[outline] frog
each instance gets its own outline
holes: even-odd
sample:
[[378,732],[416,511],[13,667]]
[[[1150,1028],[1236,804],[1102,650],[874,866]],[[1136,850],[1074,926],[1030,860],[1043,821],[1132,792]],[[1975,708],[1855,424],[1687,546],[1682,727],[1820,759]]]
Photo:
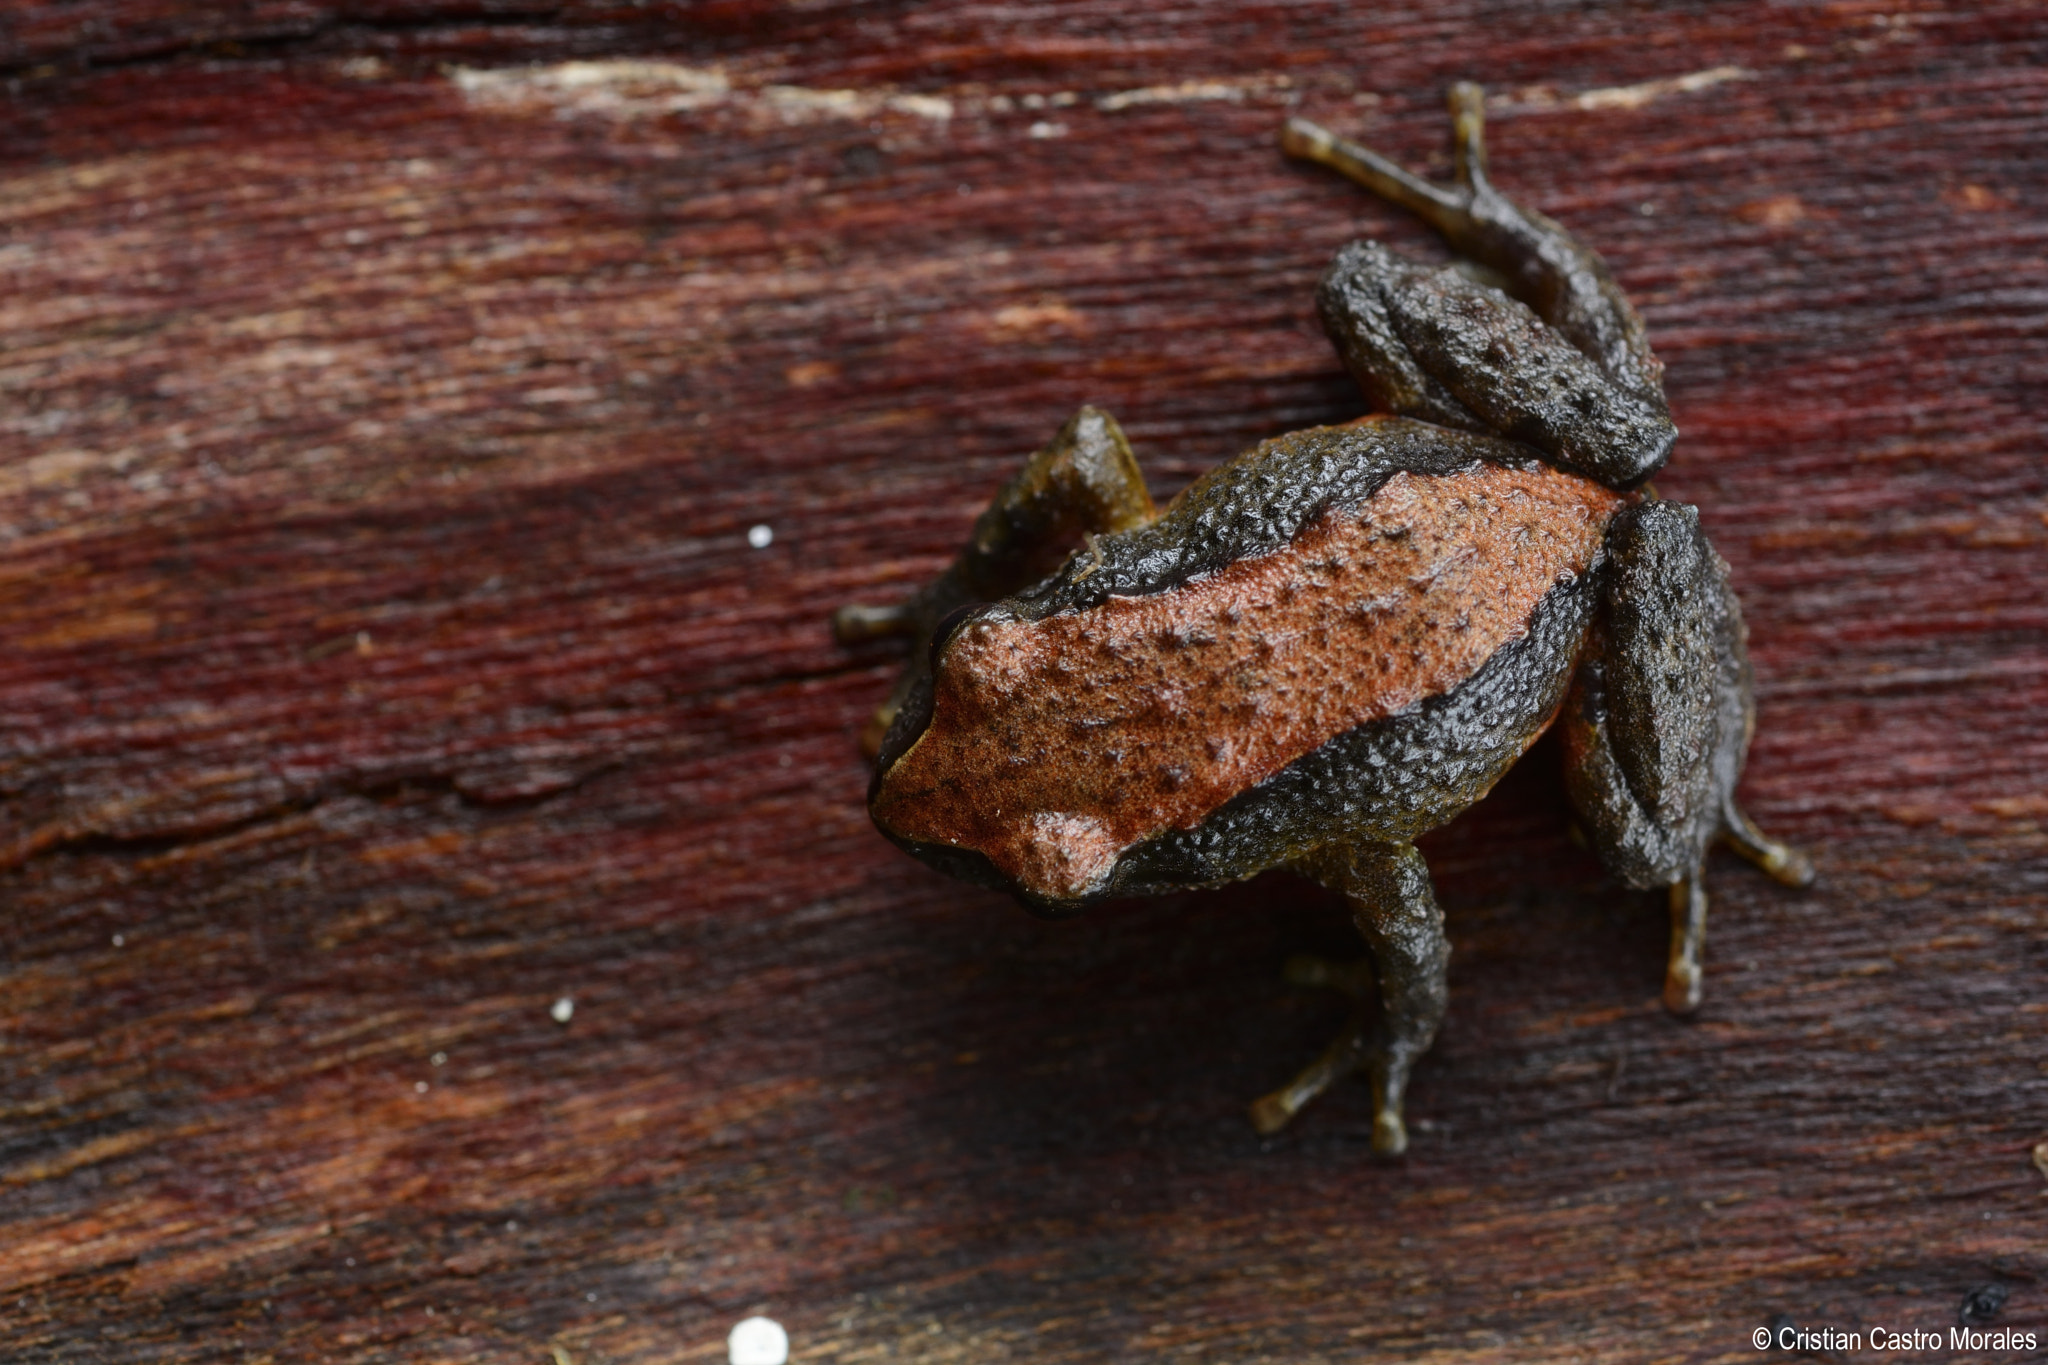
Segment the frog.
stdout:
[[1221,886],[1283,868],[1339,894],[1367,948],[1361,961],[1292,960],[1289,980],[1346,991],[1355,1002],[1338,1036],[1294,1078],[1250,1104],[1253,1127],[1270,1137],[1340,1079],[1364,1071],[1371,1092],[1373,1153],[1396,1158],[1408,1149],[1405,1090],[1447,1013],[1450,946],[1427,864],[1414,841],[1478,802],[1547,730],[1559,729],[1572,828],[1622,886],[1665,893],[1671,922],[1663,1005],[1683,1017],[1702,1004],[1708,849],[1723,844],[1790,887],[1814,880],[1811,858],[1763,833],[1734,799],[1756,720],[1741,604],[1693,506],[1660,498],[1649,481],[1669,460],[1678,436],[1643,321],[1599,256],[1559,223],[1504,196],[1487,173],[1483,89],[1463,81],[1449,91],[1454,181],[1440,184],[1300,117],[1283,124],[1281,147],[1420,217],[1452,250],[1450,265],[1418,264],[1369,239],[1338,250],[1314,295],[1319,321],[1370,408],[1362,417],[1263,440],[1156,506],[1128,439],[1109,413],[1084,406],[997,492],[944,572],[893,606],[846,605],[832,619],[841,642],[907,637],[912,655],[861,741],[874,762],[867,808],[881,835],[935,870],[1011,894],[1041,917],[1070,917],[1110,899]]

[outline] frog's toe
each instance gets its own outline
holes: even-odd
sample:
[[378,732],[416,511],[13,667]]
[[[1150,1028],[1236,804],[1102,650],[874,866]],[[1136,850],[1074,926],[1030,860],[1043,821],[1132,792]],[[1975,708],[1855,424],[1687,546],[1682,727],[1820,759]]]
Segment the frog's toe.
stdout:
[[1664,1003],[1670,1013],[1681,1017],[1694,1013],[1701,1005],[1703,986],[1703,948],[1708,901],[1701,872],[1696,870],[1671,885],[1669,895],[1672,934],[1664,990]]
[[1282,1130],[1298,1112],[1298,1105],[1290,1103],[1289,1089],[1284,1088],[1258,1098],[1248,1107],[1248,1113],[1255,1130],[1261,1136],[1271,1136]]
[[863,756],[871,761],[878,757],[884,739],[900,708],[893,699],[874,712],[864,726],[859,737],[859,748]]
[[1382,1157],[1398,1157],[1405,1153],[1408,1141],[1404,1120],[1398,1106],[1381,1107],[1375,1115],[1371,1145],[1374,1155]]
[[1670,1014],[1682,1016],[1696,1012],[1703,999],[1703,976],[1697,963],[1688,961],[1674,961],[1668,966],[1663,995],[1665,1007]]
[[1363,998],[1372,988],[1374,980],[1371,961],[1363,958],[1347,962],[1304,954],[1297,954],[1288,958],[1282,969],[1283,979],[1288,985],[1303,988],[1336,990],[1354,999]]
[[[1270,1136],[1285,1127],[1308,1103],[1340,1080],[1362,1068],[1367,1058],[1372,1027],[1362,1007],[1354,1010],[1345,1027],[1319,1056],[1284,1086],[1254,1101],[1249,1110],[1253,1126],[1263,1136]],[[1298,959],[1294,962],[1312,962],[1316,959]]]
[[831,619],[833,632],[838,642],[847,644],[909,634],[915,629],[916,619],[908,604],[886,607],[849,603],[835,611]]
[[1730,797],[1725,801],[1722,839],[1738,853],[1781,884],[1798,889],[1807,888],[1816,880],[1816,870],[1810,858],[1798,849],[1768,838]]
[[1812,886],[1818,876],[1815,867],[1808,855],[1797,849],[1781,845],[1773,848],[1758,865],[1768,874],[1783,885],[1797,889],[1803,889]]

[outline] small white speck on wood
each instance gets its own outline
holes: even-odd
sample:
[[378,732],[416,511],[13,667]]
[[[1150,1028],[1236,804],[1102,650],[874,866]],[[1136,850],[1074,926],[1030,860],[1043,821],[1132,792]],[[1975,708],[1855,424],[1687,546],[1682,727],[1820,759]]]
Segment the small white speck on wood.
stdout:
[[550,1008],[549,1012],[554,1021],[561,1025],[567,1025],[573,1017],[575,1006],[572,998],[565,996],[556,1000]]
[[773,528],[766,524],[758,524],[751,527],[747,533],[748,544],[755,549],[766,549],[773,543],[774,535]]
[[789,1351],[788,1336],[780,1324],[766,1317],[757,1316],[744,1319],[732,1329],[728,1339],[728,1358],[731,1365],[786,1365]]

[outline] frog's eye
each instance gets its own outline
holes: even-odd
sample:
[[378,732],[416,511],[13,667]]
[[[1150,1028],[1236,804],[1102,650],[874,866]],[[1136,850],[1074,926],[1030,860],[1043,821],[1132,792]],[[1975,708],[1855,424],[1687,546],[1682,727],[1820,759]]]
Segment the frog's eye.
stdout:
[[928,663],[930,672],[937,673],[939,655],[952,636],[970,620],[985,611],[991,604],[977,601],[957,607],[941,618],[930,638]]

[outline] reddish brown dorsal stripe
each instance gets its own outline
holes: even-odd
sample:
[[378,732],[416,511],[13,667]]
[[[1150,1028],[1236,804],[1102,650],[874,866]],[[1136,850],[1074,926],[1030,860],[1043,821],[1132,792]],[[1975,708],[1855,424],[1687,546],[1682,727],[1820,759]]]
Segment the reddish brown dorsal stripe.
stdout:
[[1345,731],[1454,688],[1524,630],[1539,599],[1560,580],[1587,570],[1622,495],[1544,466],[1520,470],[1484,465],[1448,477],[1399,473],[1362,505],[1318,517],[1283,548],[1174,589],[1036,621],[980,621],[967,627],[945,648],[927,732],[886,773],[873,810],[882,825],[902,837],[978,850],[1027,890],[1059,899],[1080,896],[1106,876],[1121,851],[1167,829],[1191,827],[1220,805]]

